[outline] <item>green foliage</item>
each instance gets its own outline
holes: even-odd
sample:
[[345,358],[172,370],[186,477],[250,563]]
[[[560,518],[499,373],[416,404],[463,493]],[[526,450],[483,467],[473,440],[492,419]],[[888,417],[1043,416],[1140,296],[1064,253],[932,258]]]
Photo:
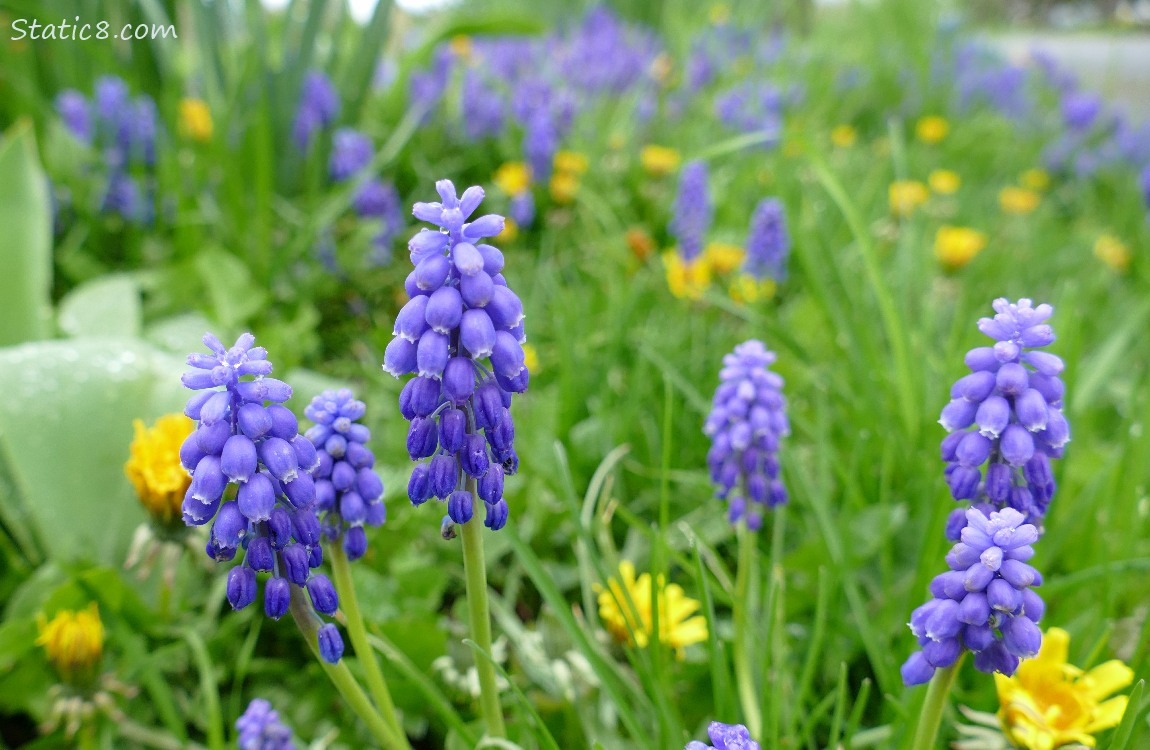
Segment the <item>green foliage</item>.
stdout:
[[0,203],[0,226],[4,227],[4,235],[0,243],[0,299],[4,299],[4,314],[0,316],[0,347],[43,338],[50,332],[51,242],[51,211],[47,181],[37,159],[34,132],[30,121],[21,121],[0,138],[0,184],[4,185],[5,197]]

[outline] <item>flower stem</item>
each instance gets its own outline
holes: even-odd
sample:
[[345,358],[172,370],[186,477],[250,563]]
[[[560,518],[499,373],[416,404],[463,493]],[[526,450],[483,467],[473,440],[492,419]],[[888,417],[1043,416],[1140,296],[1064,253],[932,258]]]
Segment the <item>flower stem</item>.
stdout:
[[[395,733],[403,739],[406,735],[400,723],[391,697],[377,660],[375,651],[368,642],[366,629],[352,579],[349,561],[340,539],[330,546],[329,554],[340,600],[340,607],[345,616],[347,627],[353,646],[363,668],[370,693],[384,719]],[[404,747],[411,747],[405,740]]]
[[385,750],[406,750],[410,746],[398,736],[376,711],[343,660],[333,665],[324,660],[319,652],[317,634],[321,623],[312,611],[304,596],[301,587],[291,585],[290,611],[305,640],[313,654],[348,705],[367,726],[369,730]]
[[[492,653],[491,629],[483,541],[483,527],[478,515],[461,525],[466,587],[472,638],[479,647],[488,654]],[[497,690],[494,667],[488,659],[475,658],[480,687],[480,704],[489,737],[501,738],[505,737],[503,714]],[[475,480],[469,477],[466,488],[472,495],[474,505],[478,505]]]
[[936,740],[942,717],[952,687],[963,660],[961,656],[953,665],[936,671],[929,685],[927,695],[918,719],[912,750],[933,750],[936,746]]
[[752,634],[748,631],[747,610],[751,576],[757,573],[756,561],[757,539],[744,523],[740,523],[737,529],[739,554],[733,603],[734,637],[734,664],[739,697],[747,727],[752,737],[761,738],[762,720],[757,693],[751,671],[752,660],[748,652],[748,641]]

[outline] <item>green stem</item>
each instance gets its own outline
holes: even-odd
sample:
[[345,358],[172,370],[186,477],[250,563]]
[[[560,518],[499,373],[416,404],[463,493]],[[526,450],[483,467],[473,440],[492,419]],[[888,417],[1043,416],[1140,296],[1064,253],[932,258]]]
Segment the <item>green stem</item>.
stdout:
[[752,737],[761,738],[762,720],[757,693],[751,671],[752,660],[748,652],[748,641],[752,634],[748,631],[747,610],[751,576],[757,572],[756,560],[757,540],[754,534],[747,529],[744,523],[740,523],[737,528],[739,554],[733,602],[734,638],[734,662],[738,692],[746,724]]
[[406,750],[410,746],[398,736],[376,711],[343,660],[333,665],[324,660],[319,652],[317,634],[321,623],[306,600],[300,587],[291,585],[290,611],[305,640],[313,654],[348,705],[366,725],[381,746],[387,750]]
[[[375,654],[368,641],[366,629],[351,576],[350,564],[342,544],[342,539],[338,539],[331,547],[329,553],[341,608],[345,616],[346,624],[353,646],[365,673],[367,684],[372,696],[384,719],[395,733],[402,738],[406,737]],[[411,746],[405,742],[406,748]]]
[[955,680],[962,661],[962,657],[949,667],[936,671],[929,685],[927,695],[920,714],[911,750],[934,750],[943,712],[946,706],[950,691]]
[[[461,526],[466,586],[472,638],[479,647],[488,654],[492,654],[491,630],[481,521],[476,516]],[[480,686],[480,702],[488,737],[505,738],[503,714],[497,690],[494,667],[488,659],[475,658]],[[469,478],[465,489],[472,494],[473,504],[478,504],[475,479]]]

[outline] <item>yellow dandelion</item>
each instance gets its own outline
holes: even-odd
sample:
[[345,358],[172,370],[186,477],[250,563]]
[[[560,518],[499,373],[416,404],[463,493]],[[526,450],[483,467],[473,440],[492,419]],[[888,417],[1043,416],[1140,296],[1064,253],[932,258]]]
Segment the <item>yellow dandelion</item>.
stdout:
[[205,143],[211,139],[213,132],[213,121],[207,104],[203,100],[195,98],[183,98],[179,104],[180,130],[184,135],[192,140]]
[[67,679],[76,673],[90,670],[97,666],[102,656],[104,629],[100,618],[97,604],[93,601],[87,609],[77,611],[61,610],[49,621],[42,613],[37,616],[38,634],[35,644],[43,647],[49,660],[61,675]]
[[938,116],[928,116],[919,119],[915,127],[916,137],[922,142],[928,144],[936,144],[942,141],[946,137],[949,132],[949,123],[945,118]]
[[1051,628],[1045,633],[1038,657],[1022,661],[1013,677],[994,674],[1000,705],[998,716],[1005,734],[1016,746],[1030,750],[1050,750],[1071,743],[1095,747],[1095,733],[1119,725],[1128,703],[1126,695],[1103,699],[1133,683],[1133,671],[1118,659],[1106,662],[1086,672],[1067,662],[1070,635],[1060,628]]
[[929,192],[926,185],[918,181],[904,181],[891,182],[888,191],[888,199],[891,212],[898,216],[909,216],[917,207],[926,202],[929,196]]
[[521,346],[524,354],[524,365],[533,377],[539,370],[539,361],[538,354],[535,347],[530,344],[525,343]]
[[505,162],[497,168],[492,180],[503,192],[510,196],[516,196],[526,191],[531,183],[531,175],[529,167],[525,163],[517,161],[513,162]]
[[681,155],[677,149],[652,144],[643,147],[640,152],[640,161],[645,171],[652,176],[664,176],[675,171],[681,162]]
[[1113,270],[1122,273],[1128,270],[1131,258],[1131,253],[1127,246],[1116,237],[1110,234],[1102,234],[1097,239],[1093,248],[1094,255]]
[[456,57],[467,60],[471,57],[473,47],[471,38],[463,33],[452,37],[449,43],[450,50]]
[[1026,215],[1035,210],[1041,201],[1040,195],[1032,190],[1014,186],[1004,187],[999,193],[998,199],[1001,209],[1006,213],[1016,215]]
[[191,478],[180,462],[180,447],[195,425],[183,414],[175,413],[161,416],[150,429],[139,419],[133,421],[134,437],[130,447],[130,456],[124,467],[125,473],[135,488],[140,501],[152,517],[164,525],[181,519],[181,505]]
[[967,227],[943,226],[937,230],[934,247],[935,255],[944,267],[952,270],[960,268],[966,265],[980,252],[984,249],[987,243],[987,238],[984,233]]
[[741,265],[745,256],[744,248],[734,244],[718,242],[711,242],[704,248],[704,258],[714,272],[721,274],[726,274],[732,272]]
[[[606,588],[597,584],[594,589],[598,594],[599,614],[607,630],[618,642],[646,648],[655,634],[652,613],[652,578],[648,572],[636,578],[634,564],[625,560],[620,563],[618,577],[610,579]],[[701,603],[686,596],[682,588],[676,584],[667,584],[660,574],[655,592],[659,623],[658,640],[674,649],[679,658],[683,658],[685,646],[706,640],[708,636],[706,619],[698,613]]]
[[728,291],[729,295],[733,301],[739,304],[752,304],[762,300],[772,299],[777,289],[777,283],[772,279],[767,278],[758,280],[747,274],[740,274],[731,284]]
[[928,183],[932,191],[941,195],[948,195],[957,192],[961,185],[961,179],[955,171],[940,169],[931,172],[928,177]]
[[1050,186],[1050,175],[1044,170],[1036,168],[1025,170],[1019,177],[1019,181],[1022,186],[1028,189],[1036,191],[1044,191]]
[[848,148],[854,145],[857,141],[858,136],[857,131],[854,127],[848,124],[840,124],[832,129],[830,136],[832,144],[839,148]]
[[689,263],[683,260],[677,251],[671,250],[663,254],[668,287],[674,296],[681,299],[701,299],[711,280],[711,269],[704,256]]
[[567,172],[556,171],[552,176],[549,185],[550,194],[553,200],[559,204],[567,204],[572,202],[580,186],[579,178],[574,174]]
[[503,231],[494,238],[503,243],[512,243],[519,237],[519,228],[517,223],[510,217],[505,217]]
[[555,153],[553,163],[554,169],[559,172],[567,173],[573,175],[580,175],[586,172],[588,168],[588,160],[586,156],[579,152],[565,150],[561,150]]
[[640,227],[633,227],[628,229],[625,235],[625,241],[633,255],[640,261],[644,261],[651,255],[655,248],[655,244],[649,233],[644,229]]

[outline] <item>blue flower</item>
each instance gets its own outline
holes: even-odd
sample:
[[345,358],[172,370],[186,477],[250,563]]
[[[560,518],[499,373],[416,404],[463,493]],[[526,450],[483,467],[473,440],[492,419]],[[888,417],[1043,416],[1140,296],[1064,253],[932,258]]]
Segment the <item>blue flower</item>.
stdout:
[[751,340],[737,346],[733,353],[724,356],[719,385],[714,395],[712,411],[707,418],[704,431],[714,441],[707,457],[712,481],[719,485],[717,497],[728,500],[731,524],[744,518],[750,530],[761,528],[763,510],[787,502],[787,492],[779,477],[779,439],[789,433],[785,399],[782,394],[783,378],[768,369],[777,357],[759,341]]
[[382,499],[383,483],[373,469],[375,456],[366,444],[370,436],[369,428],[358,423],[366,409],[363,402],[355,400],[350,389],[326,390],[315,397],[305,410],[305,416],[316,424],[304,434],[315,447],[319,462],[315,472],[316,512],[320,514],[324,536],[332,540],[340,538],[349,560],[355,560],[365,555],[367,544],[365,526],[381,526],[387,514]]
[[70,89],[60,92],[55,101],[56,109],[68,130],[80,141],[88,143],[92,140],[93,129],[91,105],[83,94],[75,90]]
[[1041,599],[1030,587],[1042,584],[1042,575],[1027,562],[1034,554],[1031,544],[1039,538],[1038,528],[1026,522],[1023,514],[1011,507],[988,513],[978,508],[966,510],[961,539],[945,558],[950,570],[936,577],[929,586],[933,599],[912,612],[909,627],[917,638],[921,650],[913,654],[902,667],[902,676],[907,686],[928,683],[936,669],[948,667],[955,663],[965,649],[975,653],[975,668],[987,673],[1000,672],[1008,676],[1013,674],[1021,658],[1035,657],[1041,644],[1041,633],[1036,624],[1042,618],[1045,607]]
[[713,211],[708,184],[708,171],[705,162],[696,160],[686,163],[682,169],[668,230],[678,241],[680,254],[684,261],[692,261],[699,256],[702,251],[705,234],[708,230],[713,216]]
[[1093,125],[1104,106],[1102,98],[1096,94],[1085,92],[1069,92],[1063,96],[1060,105],[1063,121],[1069,129],[1076,131],[1086,131]]
[[785,280],[787,273],[787,260],[789,255],[791,241],[782,204],[777,198],[768,198],[760,201],[752,215],[746,250],[746,256],[743,266],[743,271],[759,280],[770,278],[779,281]]
[[348,179],[367,166],[371,160],[374,153],[374,145],[367,135],[351,128],[341,128],[334,133],[332,141],[332,148],[329,160],[329,174],[333,180],[340,181]]
[[314,132],[331,124],[338,113],[340,103],[337,93],[329,78],[320,71],[310,71],[305,77],[301,90],[300,99],[293,124],[293,139],[300,150],[307,150]]
[[105,213],[118,215],[128,222],[139,222],[145,215],[143,198],[139,185],[135,178],[121,171],[115,170],[108,176],[108,184],[101,205],[101,210]]
[[[203,339],[211,354],[193,353],[186,360],[193,369],[182,376],[185,387],[198,392],[189,398],[184,413],[198,425],[180,448],[181,463],[193,476],[182,506],[186,525],[212,524],[206,553],[218,561],[232,561],[241,550],[244,560],[229,571],[226,591],[229,602],[237,611],[254,602],[258,593],[258,573],[272,573],[265,587],[264,614],[276,620],[288,611],[292,585],[306,589],[316,612],[333,616],[338,604],[335,589],[325,575],[312,571],[322,563],[321,526],[316,513],[316,486],[312,474],[321,464],[314,444],[298,432],[298,420],[283,404],[293,393],[288,383],[269,377],[272,370],[265,348],[253,346],[255,339],[250,333],[243,334],[229,350],[210,332]],[[331,642],[340,636],[328,632],[325,656],[343,651]],[[237,486],[233,496],[228,486]]]
[[743,724],[728,725],[717,722],[711,722],[708,727],[708,734],[711,746],[700,741],[691,741],[686,745],[685,750],[761,750],[760,744],[751,738],[748,730]]
[[281,722],[278,712],[272,709],[271,704],[266,700],[259,698],[252,700],[242,716],[237,720],[235,725],[238,732],[238,750],[295,750],[291,730]]
[[414,506],[436,497],[447,503],[448,514],[454,523],[465,523],[473,516],[472,482],[486,509],[485,525],[495,530],[507,521],[507,506],[503,496],[504,476],[516,473],[519,461],[514,449],[514,424],[509,410],[512,394],[526,391],[529,375],[524,363],[523,306],[502,275],[504,257],[498,249],[481,241],[503,231],[504,217],[489,214],[467,221],[485,197],[482,188],[470,187],[459,197],[452,182],[443,179],[435,185],[442,201],[414,204],[413,215],[438,227],[442,231],[422,230],[408,242],[414,268],[405,284],[410,299],[395,318],[394,338],[385,351],[384,370],[397,377],[415,373],[400,392],[400,411],[411,422],[406,445],[413,461],[430,460],[414,467],[407,491]]
[[1143,168],[1139,177],[1139,186],[1148,210],[1150,210],[1150,162],[1148,162],[1144,168]]
[[1040,523],[1056,489],[1049,460],[1060,458],[1070,437],[1068,424],[1062,412],[1064,386],[1059,376],[1064,364],[1058,356],[1040,350],[1055,341],[1054,331],[1045,322],[1054,311],[1047,303],[1033,307],[1030,299],[1022,299],[1016,304],[1000,298],[993,303],[996,316],[979,320],[979,330],[996,341],[993,346],[973,348],[964,358],[972,373],[959,379],[951,388],[951,400],[941,413],[940,423],[950,434],[941,442],[942,459],[947,462],[946,477],[954,499],[1018,509],[1035,523]]

